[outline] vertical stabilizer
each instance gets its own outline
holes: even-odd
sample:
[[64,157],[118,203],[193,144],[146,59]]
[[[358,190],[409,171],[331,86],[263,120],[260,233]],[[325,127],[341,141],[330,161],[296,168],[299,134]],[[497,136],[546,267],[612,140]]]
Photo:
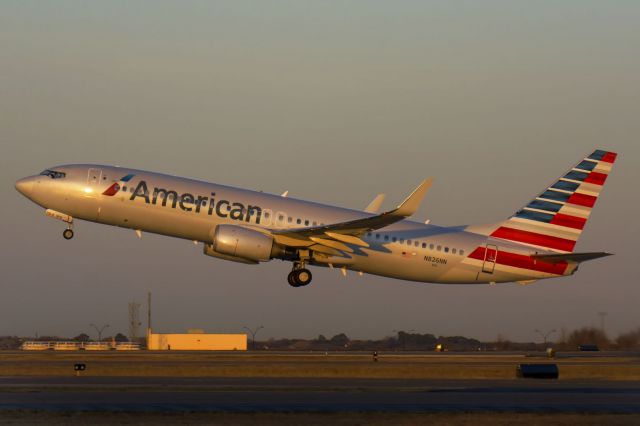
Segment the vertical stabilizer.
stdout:
[[492,237],[508,240],[562,253],[573,252],[576,243],[579,238],[617,157],[617,153],[601,150],[596,150],[561,177],[552,185],[545,190],[491,233]]

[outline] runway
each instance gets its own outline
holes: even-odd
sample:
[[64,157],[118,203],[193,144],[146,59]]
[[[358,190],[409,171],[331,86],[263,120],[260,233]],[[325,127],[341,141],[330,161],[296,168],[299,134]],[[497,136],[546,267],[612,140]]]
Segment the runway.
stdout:
[[342,412],[473,412],[640,413],[640,383],[636,381],[556,380],[551,381],[526,379],[490,380],[307,378],[187,377],[0,377],[0,410],[171,412]]

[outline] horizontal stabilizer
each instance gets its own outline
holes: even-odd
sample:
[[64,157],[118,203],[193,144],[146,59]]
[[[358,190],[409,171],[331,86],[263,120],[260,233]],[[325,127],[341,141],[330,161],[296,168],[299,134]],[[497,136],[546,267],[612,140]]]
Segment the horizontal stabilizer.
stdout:
[[538,255],[533,255],[532,258],[551,263],[570,262],[582,262],[596,259],[612,255],[611,253],[601,252],[591,252],[589,253],[576,253],[560,254]]

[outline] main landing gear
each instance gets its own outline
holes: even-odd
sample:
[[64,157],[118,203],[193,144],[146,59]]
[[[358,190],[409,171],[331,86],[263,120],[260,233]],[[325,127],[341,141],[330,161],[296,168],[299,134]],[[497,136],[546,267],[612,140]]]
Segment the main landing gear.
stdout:
[[64,239],[68,240],[72,239],[74,235],[74,231],[69,227],[69,228],[64,230],[62,235]]
[[300,287],[305,286],[311,283],[312,279],[312,275],[310,271],[304,267],[304,263],[296,262],[293,267],[293,269],[288,275],[288,283],[293,287]]

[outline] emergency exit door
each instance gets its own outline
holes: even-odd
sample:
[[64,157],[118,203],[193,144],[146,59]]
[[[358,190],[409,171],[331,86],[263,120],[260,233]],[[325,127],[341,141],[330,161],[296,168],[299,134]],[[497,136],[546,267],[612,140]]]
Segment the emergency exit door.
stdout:
[[484,260],[482,268],[482,272],[492,274],[494,271],[498,253],[498,249],[497,246],[491,244],[487,244],[486,247]]

